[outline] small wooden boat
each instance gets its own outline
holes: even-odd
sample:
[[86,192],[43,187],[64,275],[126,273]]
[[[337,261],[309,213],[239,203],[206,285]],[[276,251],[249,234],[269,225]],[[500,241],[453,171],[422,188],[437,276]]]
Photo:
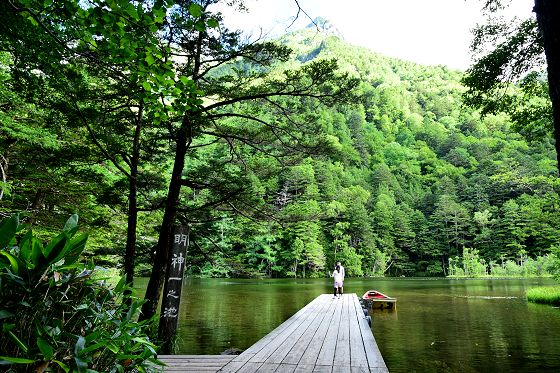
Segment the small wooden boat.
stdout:
[[362,299],[369,307],[373,308],[377,308],[384,309],[384,308],[391,309],[396,307],[396,303],[397,299],[388,296],[375,290],[368,290],[363,294]]

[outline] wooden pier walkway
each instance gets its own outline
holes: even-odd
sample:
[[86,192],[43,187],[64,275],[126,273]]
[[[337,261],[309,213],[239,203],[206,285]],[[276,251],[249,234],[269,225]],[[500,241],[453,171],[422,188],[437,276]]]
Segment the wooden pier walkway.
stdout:
[[356,294],[345,294],[341,299],[333,299],[332,295],[323,294],[319,296],[267,335],[239,355],[235,356],[220,355],[204,356],[163,356],[159,357],[167,364],[166,372],[190,371],[236,373],[271,372],[281,373],[294,372],[326,372],[330,373],[341,372],[371,372],[380,373],[388,371],[363,312]]

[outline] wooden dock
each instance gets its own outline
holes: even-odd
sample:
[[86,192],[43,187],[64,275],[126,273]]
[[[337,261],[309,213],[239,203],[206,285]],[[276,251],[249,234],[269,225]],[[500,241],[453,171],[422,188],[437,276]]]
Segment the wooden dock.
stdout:
[[233,359],[237,356],[233,355],[162,355],[157,358],[166,364],[166,366],[162,372],[217,372]]
[[356,294],[345,294],[341,299],[333,299],[332,295],[323,294],[319,296],[267,335],[239,355],[235,356],[220,355],[204,356],[163,356],[159,357],[168,365],[164,371],[174,372],[185,371],[246,373],[261,372],[275,372],[279,373],[292,372],[374,372],[379,373],[388,371],[362,309]]

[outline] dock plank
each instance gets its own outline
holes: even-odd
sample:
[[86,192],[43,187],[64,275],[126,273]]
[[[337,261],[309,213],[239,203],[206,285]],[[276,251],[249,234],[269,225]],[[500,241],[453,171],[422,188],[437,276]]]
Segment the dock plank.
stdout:
[[[370,327],[365,318],[366,317],[358,319],[359,324],[363,342],[370,371],[380,372],[388,372],[387,368],[378,347]],[[359,302],[356,297],[355,302]]]
[[284,341],[292,330],[300,326],[304,319],[307,312],[314,309],[320,304],[319,298],[316,298],[306,306],[298,311],[291,317],[253,345],[233,360],[234,361],[241,361],[262,362],[274,351],[275,347]]
[[[296,319],[274,336],[272,338],[268,336],[265,337],[266,342],[263,346],[249,361],[252,362],[264,362],[271,358],[279,347],[285,344],[289,344],[291,339],[290,337],[292,334],[306,325],[310,317],[313,316],[316,309],[321,307],[322,303],[318,301],[313,303],[313,307],[306,308],[301,309],[306,311],[298,315]],[[279,361],[272,360],[271,362],[280,362],[281,358]]]
[[305,351],[299,361],[299,364],[306,365],[310,364],[315,365],[320,351],[322,347],[327,334],[331,325],[336,314],[336,307],[339,303],[334,299],[331,299],[330,307],[326,313],[313,338],[308,345]]
[[231,373],[238,372],[246,363],[247,365],[247,361],[235,361],[233,360],[219,370],[219,372],[227,373]]
[[353,373],[370,373],[370,371],[368,367],[361,367],[352,366],[350,372]]
[[261,368],[262,363],[248,362],[246,362],[238,371],[237,369],[237,373],[254,373],[259,370],[260,366]]
[[291,364],[281,363],[283,364],[279,364],[279,366],[275,372],[276,373],[294,373],[297,366],[295,364]]
[[[285,342],[280,345],[270,356],[267,360],[267,362],[276,363],[280,363],[284,360],[297,363],[315,332],[317,323],[322,320],[326,311],[328,310],[330,303],[326,302],[322,302],[318,307],[308,314],[302,325],[293,331]],[[289,354],[290,358],[286,359]]]
[[351,372],[351,367],[348,365],[334,365],[332,368],[332,373],[346,373]]
[[281,364],[271,363],[263,363],[256,372],[257,373],[271,373],[276,372],[280,365]]
[[362,334],[359,323],[361,318],[365,320],[365,316],[363,312],[360,304],[357,298],[353,298],[350,303],[350,316],[353,322],[350,328],[350,339],[351,361],[351,367],[363,367],[367,368],[369,367],[365,349]]
[[347,294],[339,299],[333,299],[332,295],[324,294],[316,298],[241,354],[236,356],[226,355],[169,355],[159,357],[168,365],[164,372],[196,372],[267,373],[309,373],[313,372],[322,373],[348,372],[355,373],[369,372],[384,373],[388,371],[363,312],[356,294]]
[[314,373],[331,373],[333,368],[332,366],[318,365],[316,365],[312,371]]
[[334,313],[331,324],[329,326],[316,360],[316,365],[324,365],[333,366],[334,359],[342,312],[343,306],[343,302],[344,298],[340,299],[336,299],[332,300],[337,303],[334,310]]
[[210,372],[216,372],[232,360],[236,356],[230,355],[159,355],[158,359],[164,363],[165,367],[154,367],[154,370],[160,372]]
[[[332,317],[334,307],[336,303],[334,302],[324,302],[324,307],[321,312],[308,327],[305,332],[292,347],[292,348],[282,361],[282,363],[289,364],[298,364],[306,352],[310,352],[309,356],[317,356],[313,351],[319,351],[324,334],[328,328],[328,325]],[[310,361],[303,362],[303,364],[315,363],[315,358]],[[314,347],[312,346],[312,342],[316,342]]]
[[355,321],[355,315],[350,315],[350,305],[351,297],[343,297],[343,305],[341,313],[341,317],[334,356],[334,367],[348,367],[348,372],[350,365],[350,320]]

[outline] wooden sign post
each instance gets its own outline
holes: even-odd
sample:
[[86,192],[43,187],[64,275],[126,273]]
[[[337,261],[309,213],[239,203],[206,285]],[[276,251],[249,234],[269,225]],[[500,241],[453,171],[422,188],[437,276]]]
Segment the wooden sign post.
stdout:
[[178,320],[180,305],[183,276],[187,251],[189,244],[189,232],[188,227],[182,226],[176,226],[172,237],[173,241],[171,253],[167,267],[166,276],[164,285],[159,327],[159,339],[162,344],[161,354],[171,354],[173,342],[177,331]]

